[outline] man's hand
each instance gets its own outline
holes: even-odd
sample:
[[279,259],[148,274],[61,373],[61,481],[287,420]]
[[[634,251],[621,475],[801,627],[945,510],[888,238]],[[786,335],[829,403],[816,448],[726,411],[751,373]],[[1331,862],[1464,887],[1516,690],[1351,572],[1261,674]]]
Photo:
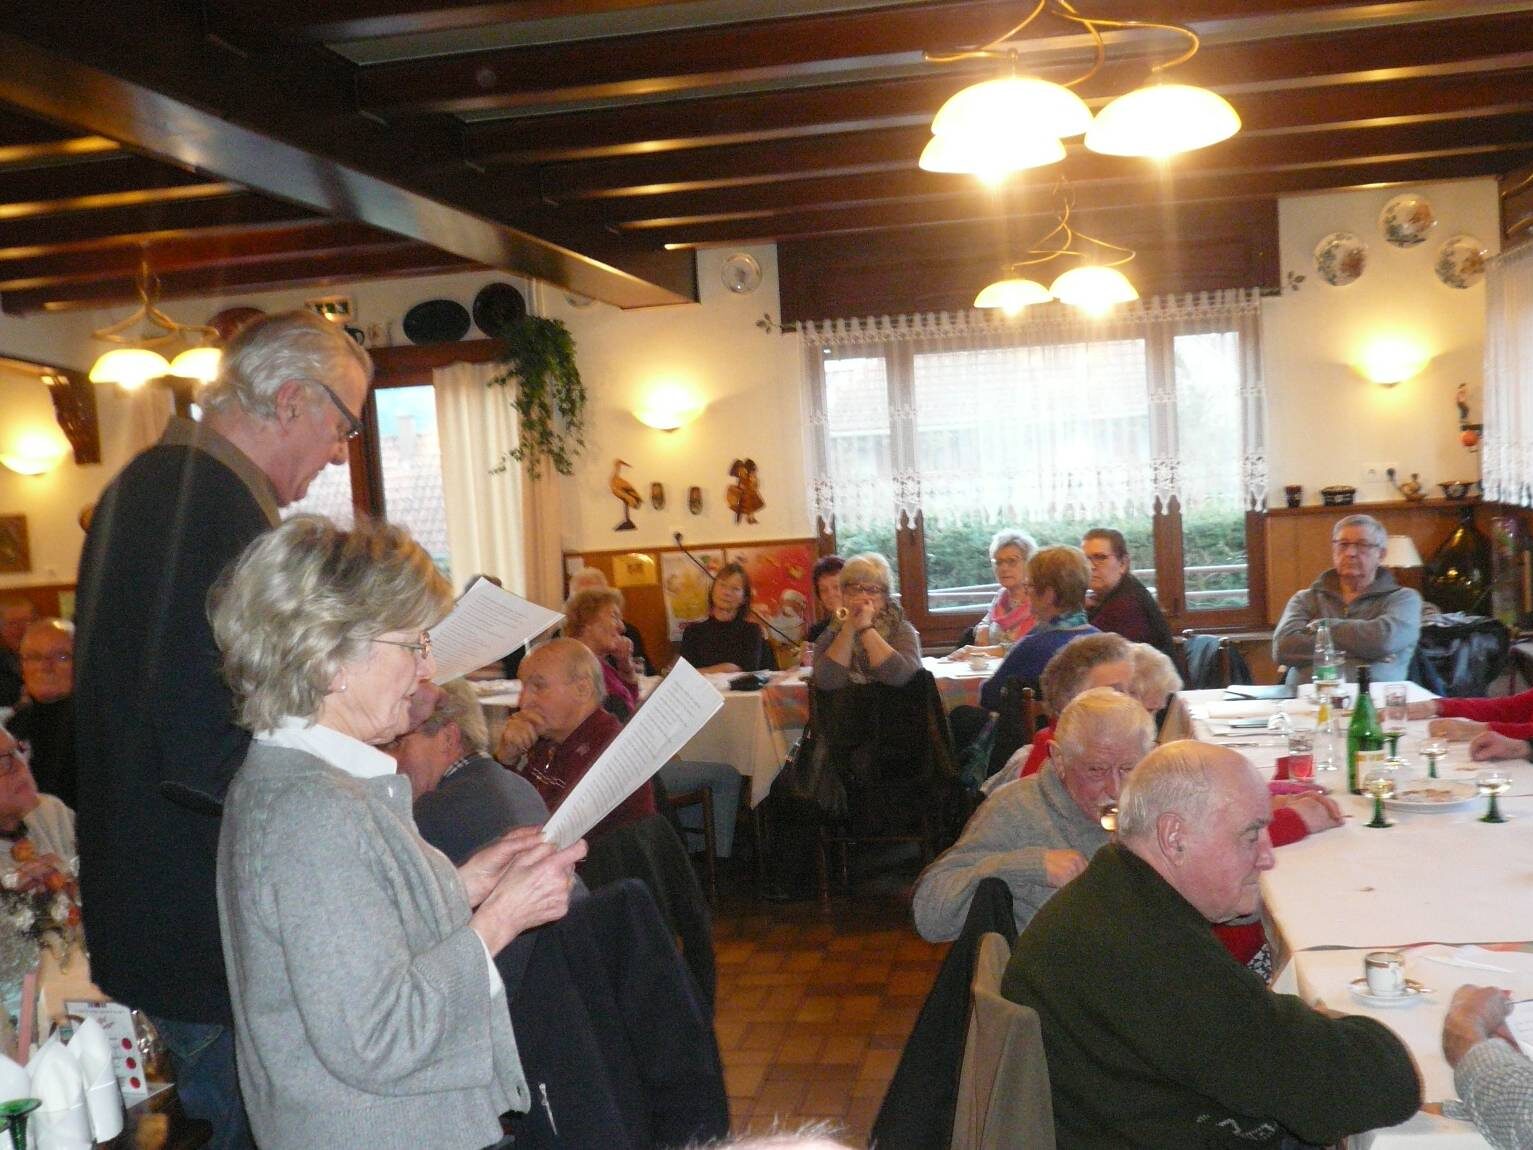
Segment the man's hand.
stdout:
[[522,710],[511,716],[499,734],[495,750],[495,758],[505,764],[513,764],[530,749],[540,736],[543,728],[541,717],[531,710]]
[[1429,719],[1435,718],[1438,713],[1438,701],[1434,699],[1411,701],[1407,705],[1407,717],[1412,720]]
[[1440,718],[1431,720],[1428,726],[1428,733],[1434,737],[1446,738],[1452,741],[1461,741],[1470,740],[1488,730],[1488,724],[1461,718]]
[[1313,834],[1341,826],[1343,822],[1342,812],[1337,803],[1328,796],[1315,794],[1306,794],[1293,797],[1287,805],[1300,816],[1308,833]]
[[1450,1065],[1456,1067],[1473,1046],[1493,1036],[1507,1037],[1504,1024],[1510,1010],[1510,992],[1498,988],[1464,985],[1455,992],[1445,1019],[1442,1040],[1444,1054]]
[[1528,757],[1529,747],[1526,740],[1512,738],[1487,730],[1473,737],[1469,744],[1470,758],[1475,761],[1519,759]]
[[1044,862],[1047,881],[1051,887],[1060,888],[1084,871],[1087,865],[1087,860],[1080,852],[1068,849],[1054,849],[1045,851]]

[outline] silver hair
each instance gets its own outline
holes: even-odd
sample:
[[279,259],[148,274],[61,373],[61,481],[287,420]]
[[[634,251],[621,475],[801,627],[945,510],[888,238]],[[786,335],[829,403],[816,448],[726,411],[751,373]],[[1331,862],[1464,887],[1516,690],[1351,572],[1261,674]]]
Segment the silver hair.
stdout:
[[1090,671],[1105,663],[1130,660],[1132,644],[1120,635],[1109,632],[1084,635],[1069,642],[1050,658],[1039,679],[1044,703],[1052,714],[1058,715],[1081,690]]
[[1155,730],[1150,716],[1136,700],[1111,688],[1103,687],[1088,690],[1076,695],[1064,709],[1054,728],[1053,742],[1067,762],[1079,762],[1088,757],[1092,749],[1108,745],[1129,750],[1137,757],[1145,755],[1154,744]]
[[316,382],[337,379],[349,362],[359,367],[369,382],[374,373],[371,357],[337,325],[307,311],[291,311],[256,320],[241,328],[224,349],[217,377],[198,393],[198,402],[207,410],[216,412],[238,408],[254,418],[269,420],[275,417],[275,395],[285,382],[301,382],[312,392],[315,405],[328,402]]
[[1162,651],[1146,643],[1135,643],[1130,647],[1133,666],[1132,693],[1143,702],[1149,698],[1163,696],[1169,697],[1182,689],[1184,684],[1172,660]]
[[1242,769],[1255,777],[1254,770],[1246,759],[1233,749],[1185,739],[1161,745],[1150,752],[1129,776],[1119,799],[1118,834],[1121,839],[1147,839],[1156,835],[1156,824],[1163,814],[1174,812],[1194,826],[1204,825],[1216,802],[1223,797],[1215,780],[1234,769]]
[[534,652],[547,651],[561,660],[561,667],[566,677],[571,680],[585,676],[591,683],[595,702],[599,705],[605,701],[608,694],[600,661],[584,644],[572,638],[561,637],[550,640],[535,647]]
[[446,615],[452,602],[451,588],[428,556],[403,527],[362,519],[348,532],[322,516],[295,516],[250,544],[209,593],[209,615],[223,658],[223,673],[235,697],[240,725],[256,731],[270,729],[284,716],[314,719],[340,668],[366,656],[370,641],[390,631],[423,632]]
[[878,582],[888,594],[892,592],[893,580],[893,572],[888,560],[880,554],[873,552],[865,552],[848,558],[838,577],[842,588],[853,582]]
[[583,590],[607,588],[609,584],[607,577],[600,569],[590,566],[584,566],[574,573],[569,580],[570,591],[572,596]]
[[1366,529],[1374,546],[1383,549],[1388,543],[1388,532],[1382,523],[1372,516],[1359,513],[1346,516],[1336,522],[1331,533],[1333,543],[1342,530],[1351,527]]
[[621,615],[623,608],[623,600],[620,592],[610,587],[599,587],[576,591],[565,604],[563,610],[565,617],[565,634],[575,639],[601,615],[607,607],[616,607]]
[[1038,549],[1038,545],[1032,536],[1020,530],[1007,528],[997,532],[992,537],[988,549],[989,558],[993,561],[1001,550],[1008,546],[1013,546],[1021,550],[1023,562],[1026,563]]
[[442,685],[440,695],[432,712],[421,725],[420,730],[427,734],[434,734],[450,723],[456,725],[461,735],[464,746],[470,751],[487,752],[489,745],[488,729],[481,702],[472,685],[460,677]]

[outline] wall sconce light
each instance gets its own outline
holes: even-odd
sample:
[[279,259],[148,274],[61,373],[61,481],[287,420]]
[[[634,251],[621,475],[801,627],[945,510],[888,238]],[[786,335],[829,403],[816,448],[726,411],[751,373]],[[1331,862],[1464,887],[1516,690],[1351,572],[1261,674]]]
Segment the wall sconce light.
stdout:
[[40,476],[50,471],[60,463],[68,451],[68,446],[60,443],[54,438],[42,433],[33,432],[23,435],[17,443],[15,452],[0,454],[0,463],[12,471],[26,476]]
[[696,419],[705,408],[689,391],[674,385],[662,385],[651,390],[634,413],[636,418],[648,427],[667,432],[675,431]]
[[1397,337],[1381,337],[1374,340],[1364,348],[1358,368],[1366,379],[1388,388],[1415,376],[1423,370],[1431,358],[1424,349],[1409,340]]

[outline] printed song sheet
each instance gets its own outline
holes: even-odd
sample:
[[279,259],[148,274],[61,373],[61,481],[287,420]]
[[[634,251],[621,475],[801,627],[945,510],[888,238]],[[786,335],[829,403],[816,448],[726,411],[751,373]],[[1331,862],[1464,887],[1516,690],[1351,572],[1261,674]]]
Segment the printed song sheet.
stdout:
[[464,592],[449,615],[430,632],[437,672],[432,681],[442,684],[499,659],[561,622],[561,614],[525,600],[482,578],[477,578]]
[[544,836],[562,849],[580,839],[648,779],[698,731],[724,705],[719,691],[683,659],[678,662],[578,783],[544,827]]

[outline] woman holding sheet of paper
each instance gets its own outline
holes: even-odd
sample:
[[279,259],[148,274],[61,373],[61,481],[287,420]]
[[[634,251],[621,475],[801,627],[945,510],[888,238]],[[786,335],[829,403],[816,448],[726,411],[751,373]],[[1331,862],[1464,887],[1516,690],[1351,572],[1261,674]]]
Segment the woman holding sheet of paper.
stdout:
[[500,1114],[531,1105],[493,958],[516,934],[564,915],[582,843],[558,852],[533,827],[511,832],[458,867],[419,840],[411,813],[411,788],[377,747],[407,729],[411,697],[434,669],[427,629],[447,613],[451,592],[425,552],[400,528],[363,522],[346,532],[321,517],[295,517],[253,543],[210,595],[210,614],[239,712],[255,741],[226,798],[219,849],[218,895],[222,942],[232,995],[241,1086],[256,1140],[264,1149],[435,1146],[478,1150],[501,1140]]

